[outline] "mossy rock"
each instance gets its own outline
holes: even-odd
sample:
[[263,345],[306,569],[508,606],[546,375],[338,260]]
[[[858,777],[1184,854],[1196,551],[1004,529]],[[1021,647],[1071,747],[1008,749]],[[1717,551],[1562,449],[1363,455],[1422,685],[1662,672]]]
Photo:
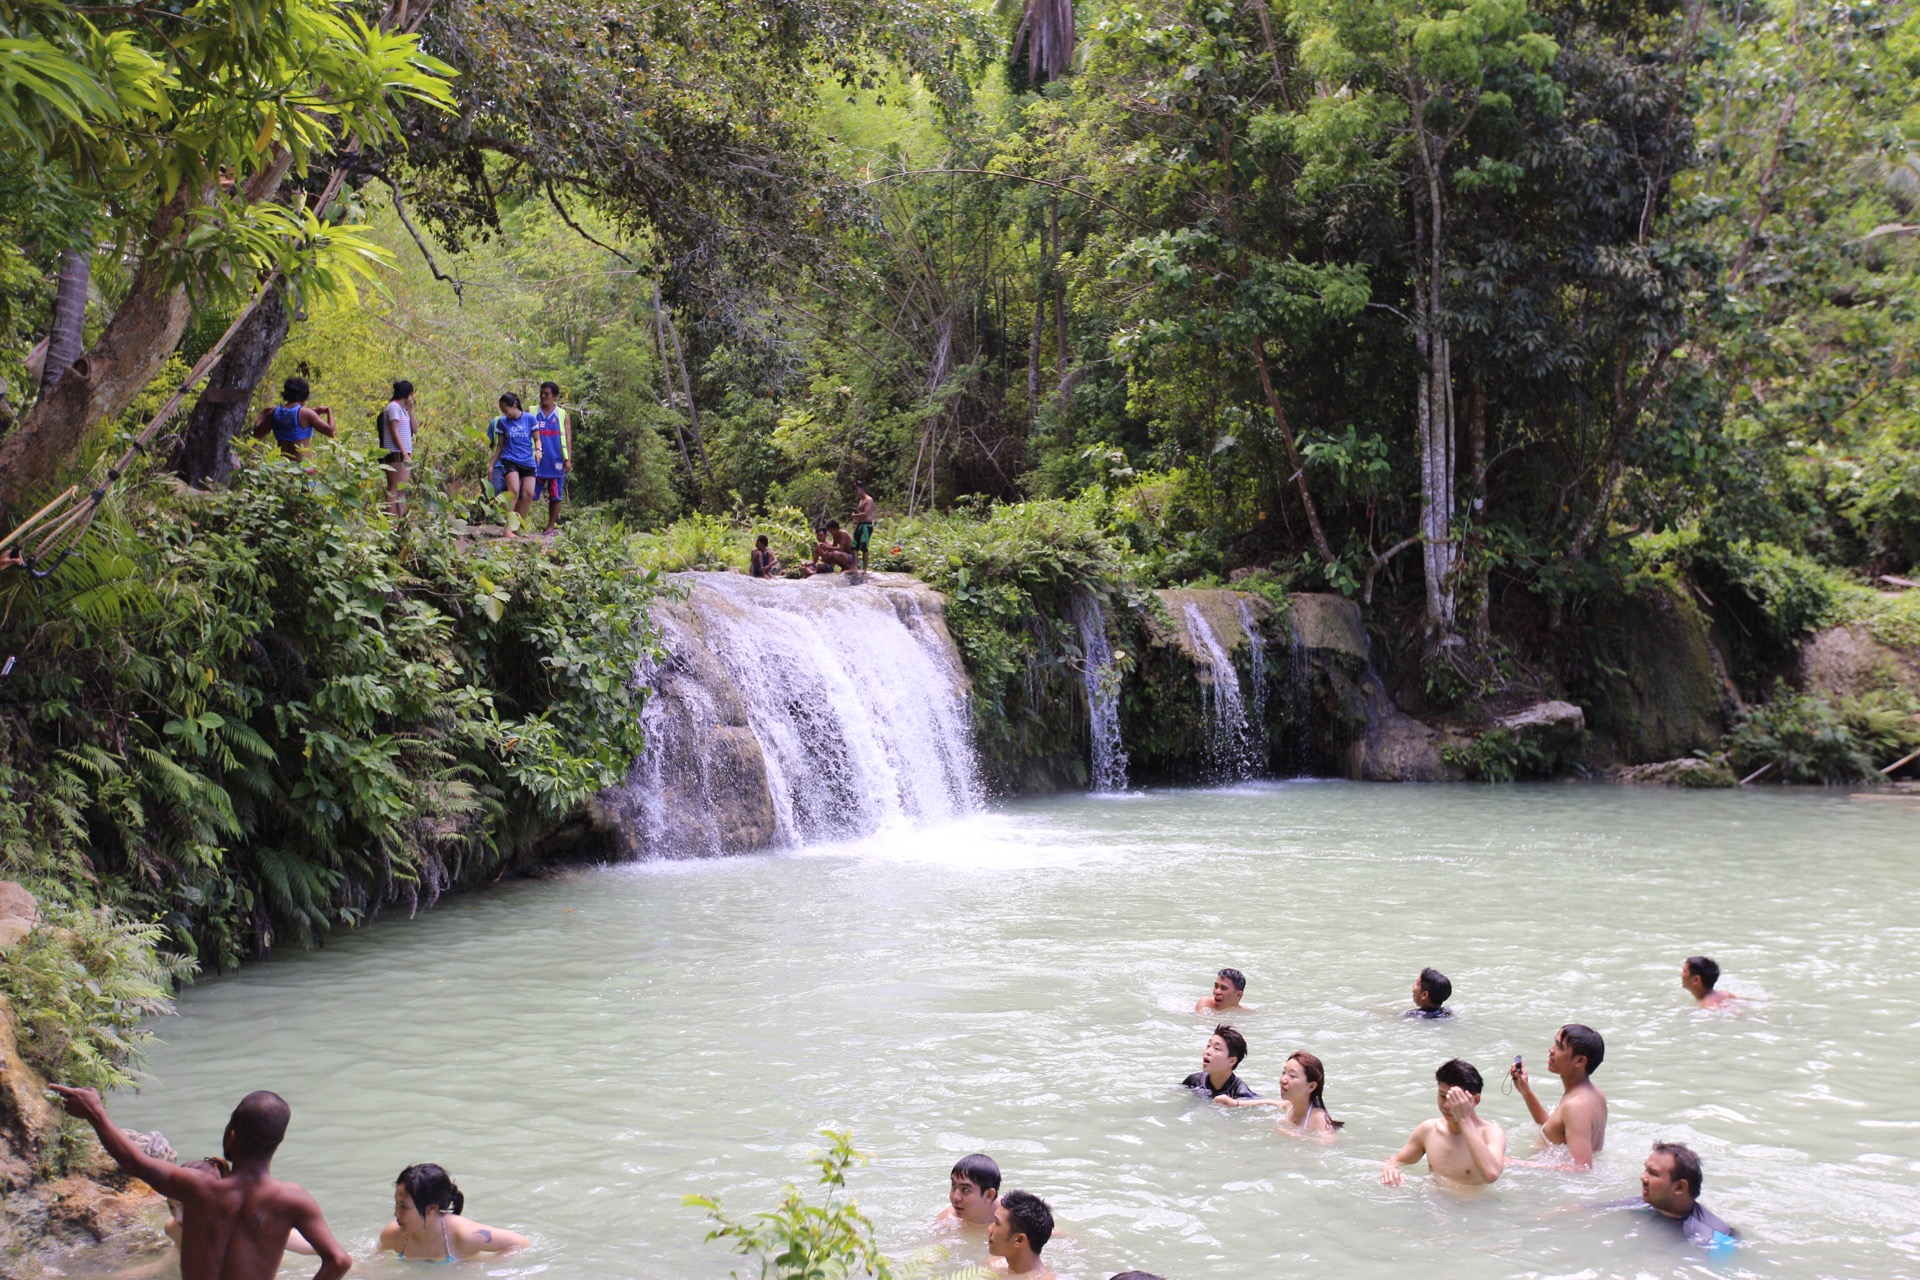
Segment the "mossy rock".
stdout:
[[1711,648],[1707,621],[1692,600],[1669,578],[1648,579],[1611,609],[1603,640],[1603,668],[1589,697],[1584,699],[1595,733],[1611,742],[1616,758],[1628,765],[1671,760],[1717,746],[1724,729],[1722,685]]

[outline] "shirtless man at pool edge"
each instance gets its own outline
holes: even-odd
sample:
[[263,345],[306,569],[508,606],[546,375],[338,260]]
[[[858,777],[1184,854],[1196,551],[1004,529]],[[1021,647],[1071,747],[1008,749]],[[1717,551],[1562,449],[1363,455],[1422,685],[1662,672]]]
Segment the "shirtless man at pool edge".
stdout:
[[90,1123],[104,1148],[122,1170],[148,1183],[165,1197],[182,1202],[180,1252],[181,1280],[272,1280],[279,1271],[291,1231],[297,1230],[323,1260],[314,1280],[342,1280],[353,1261],[331,1233],[316,1202],[301,1186],[271,1177],[270,1164],[290,1121],[290,1108],[278,1095],[261,1090],[247,1095],[232,1112],[222,1143],[233,1170],[224,1177],[209,1169],[180,1166],[146,1155],[108,1118],[97,1091],[50,1084],[70,1115]]
[[1599,1033],[1581,1024],[1567,1024],[1560,1029],[1548,1053],[1548,1070],[1560,1078],[1564,1096],[1550,1114],[1532,1090],[1524,1065],[1517,1060],[1509,1074],[1548,1144],[1567,1146],[1573,1170],[1591,1170],[1595,1154],[1603,1149],[1608,1113],[1605,1095],[1588,1079],[1604,1060],[1604,1042]]
[[1483,1079],[1475,1067],[1459,1059],[1451,1059],[1436,1071],[1441,1118],[1425,1121],[1413,1131],[1403,1148],[1382,1163],[1380,1177],[1383,1186],[1398,1187],[1404,1182],[1403,1166],[1414,1165],[1424,1156],[1432,1174],[1468,1185],[1489,1185],[1500,1177],[1505,1165],[1506,1136],[1502,1128],[1477,1116],[1477,1107],[1483,1088]]
[[1194,1013],[1222,1013],[1233,1010],[1257,1011],[1256,1007],[1244,1004],[1242,999],[1246,985],[1246,978],[1242,972],[1233,968],[1224,968],[1218,972],[1213,985],[1212,994],[1197,1001],[1194,1009]]

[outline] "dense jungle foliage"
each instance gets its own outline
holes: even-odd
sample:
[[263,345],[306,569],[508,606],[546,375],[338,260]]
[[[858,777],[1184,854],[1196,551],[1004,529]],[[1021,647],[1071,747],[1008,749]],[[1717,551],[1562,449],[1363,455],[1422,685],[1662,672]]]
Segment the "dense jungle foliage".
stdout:
[[[1658,592],[1709,613],[1736,707],[1731,762],[1803,781],[1855,776],[1915,733],[1911,696],[1891,687],[1844,706],[1777,684],[1813,628],[1852,621],[1895,648],[1919,647],[1920,499],[1919,13],[1904,0],[1808,7],[1791,0],[1253,0],[1090,0],[1064,7],[859,1],[193,0],[169,6],[0,1],[0,499],[17,521],[70,480],[89,484],[205,354],[213,370],[50,578],[0,569],[0,643],[17,663],[0,684],[0,867],[70,910],[108,907],[210,967],[498,872],[621,771],[640,743],[632,673],[656,569],[741,564],[757,530],[792,564],[864,481],[882,505],[876,567],[912,568],[949,593],[990,767],[1011,778],[1061,730],[1046,714],[1078,675],[1077,608],[1150,615],[1149,587],[1223,583],[1342,592],[1364,602],[1381,664],[1410,710],[1440,716],[1549,692],[1604,702],[1621,680],[1620,603]],[[499,516],[485,480],[496,396],[557,380],[577,426],[567,525],[550,549],[471,536]],[[398,377],[417,385],[416,503],[401,521],[380,508],[370,418]],[[243,437],[294,373],[342,427],[301,472]],[[1484,777],[1525,775],[1530,762],[1488,741],[1475,758]]]

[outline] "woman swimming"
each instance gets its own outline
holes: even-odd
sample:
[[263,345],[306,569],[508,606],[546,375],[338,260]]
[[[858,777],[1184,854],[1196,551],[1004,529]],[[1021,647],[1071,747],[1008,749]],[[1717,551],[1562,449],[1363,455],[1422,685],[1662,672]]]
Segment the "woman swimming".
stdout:
[[1344,1122],[1334,1120],[1326,1110],[1324,1099],[1325,1070],[1321,1060],[1311,1053],[1300,1051],[1289,1055],[1278,1084],[1282,1099],[1255,1099],[1231,1100],[1223,1096],[1214,1100],[1221,1105],[1240,1107],[1281,1107],[1286,1113],[1277,1125],[1278,1131],[1295,1135],[1330,1139]]
[[489,1253],[500,1253],[527,1246],[528,1238],[511,1231],[485,1226],[461,1216],[465,1198],[443,1168],[433,1163],[409,1165],[399,1176],[394,1187],[395,1219],[380,1231],[379,1249],[393,1251],[406,1260],[441,1262],[467,1261]]

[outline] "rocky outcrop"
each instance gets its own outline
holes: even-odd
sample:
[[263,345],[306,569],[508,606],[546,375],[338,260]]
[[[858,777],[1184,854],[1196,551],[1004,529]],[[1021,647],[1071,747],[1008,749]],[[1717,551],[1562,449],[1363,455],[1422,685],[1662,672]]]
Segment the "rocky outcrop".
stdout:
[[1616,775],[1616,780],[1622,783],[1664,785],[1685,788],[1731,788],[1738,783],[1724,762],[1696,757],[1686,757],[1673,760],[1633,766],[1622,770]]
[[1390,782],[1429,782],[1464,779],[1465,771],[1445,759],[1446,748],[1459,745],[1461,740],[1409,716],[1396,705],[1380,677],[1369,669],[1365,677],[1366,715],[1364,736],[1361,740],[1357,775],[1360,780]]
[[1896,648],[1877,640],[1865,624],[1831,627],[1815,633],[1799,650],[1796,673],[1803,688],[1832,700],[1886,690],[1900,690],[1920,697],[1920,654]]
[[1591,728],[1609,745],[1613,757],[1626,764],[1666,761],[1717,746],[1723,730],[1728,696],[1711,643],[1707,622],[1694,602],[1669,583],[1656,583],[1624,599],[1609,625],[1611,651],[1605,664],[1609,672],[1589,693],[1586,703],[1593,711]]
[[1581,707],[1565,701],[1548,700],[1498,718],[1494,726],[1511,734],[1518,740],[1531,744],[1553,768],[1576,759],[1584,753],[1587,738],[1586,717]]

